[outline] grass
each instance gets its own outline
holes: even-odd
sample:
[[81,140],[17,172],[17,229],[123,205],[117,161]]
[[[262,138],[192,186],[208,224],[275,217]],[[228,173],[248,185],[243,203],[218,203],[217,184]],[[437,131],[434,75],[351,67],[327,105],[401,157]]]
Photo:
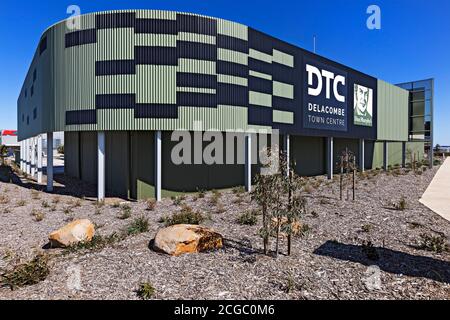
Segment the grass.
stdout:
[[242,225],[256,225],[257,221],[257,215],[254,210],[250,210],[252,211],[247,211],[243,213],[237,218],[237,222]]
[[407,206],[407,202],[405,198],[404,197],[400,197],[402,198],[396,203],[393,203],[393,207],[395,210],[402,211],[406,210]]
[[441,253],[447,251],[449,251],[449,247],[446,238],[442,235],[434,236],[426,234],[421,234],[420,236],[419,245],[420,249],[431,251],[437,253]]
[[237,187],[233,187],[232,190],[233,194],[237,194],[235,195],[245,193],[245,187],[243,186],[235,186]]
[[145,282],[140,284],[138,289],[136,292],[138,297],[142,299],[143,300],[148,300],[152,297],[154,296],[156,290],[155,289],[149,282]]
[[26,201],[22,199],[23,200],[18,200],[16,204],[18,207],[22,207],[25,206],[26,202]]
[[11,270],[7,271],[0,275],[0,285],[9,287],[13,290],[22,287],[36,284],[46,279],[50,272],[49,263],[49,258],[47,255],[39,254],[34,257],[34,258],[27,262],[17,265]]
[[127,226],[126,230],[126,234],[129,235],[134,235],[146,232],[148,231],[149,225],[148,219],[143,216],[142,216],[135,219]]
[[205,220],[204,216],[199,212],[193,210],[190,206],[186,205],[184,205],[179,212],[175,213],[173,213],[171,217],[164,217],[159,221],[163,223],[164,223],[165,226],[169,226],[179,224],[199,224]]

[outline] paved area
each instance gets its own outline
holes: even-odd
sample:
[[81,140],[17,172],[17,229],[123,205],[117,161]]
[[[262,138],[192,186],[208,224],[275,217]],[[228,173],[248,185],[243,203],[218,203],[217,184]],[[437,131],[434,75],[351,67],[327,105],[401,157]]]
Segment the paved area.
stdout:
[[420,202],[444,218],[450,221],[450,157],[445,160],[445,161],[422,196]]

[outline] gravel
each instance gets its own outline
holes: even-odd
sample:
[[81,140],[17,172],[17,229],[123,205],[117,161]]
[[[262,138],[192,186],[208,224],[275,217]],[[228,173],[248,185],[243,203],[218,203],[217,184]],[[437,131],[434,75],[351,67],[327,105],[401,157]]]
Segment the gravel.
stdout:
[[[224,248],[218,251],[173,257],[152,251],[148,245],[162,225],[160,219],[180,209],[171,199],[165,199],[152,211],[147,210],[145,201],[128,203],[132,212],[129,219],[118,219],[122,209],[117,205],[124,200],[110,199],[101,207],[90,197],[96,188],[58,175],[57,194],[44,193],[42,188],[25,179],[14,179],[15,183],[0,183],[0,195],[4,196],[0,204],[0,268],[9,268],[32,257],[39,251],[51,254],[50,273],[46,280],[34,285],[14,290],[0,287],[0,299],[138,299],[136,292],[141,282],[149,282],[156,290],[155,299],[450,299],[450,252],[437,253],[418,249],[419,234],[443,235],[447,242],[450,234],[450,223],[420,204],[419,199],[436,172],[436,168],[418,175],[401,171],[401,175],[379,172],[369,174],[369,178],[358,179],[356,190],[356,201],[347,200],[339,201],[339,179],[329,182],[323,177],[310,178],[311,191],[308,195],[308,212],[302,219],[302,223],[309,225],[310,231],[303,236],[294,238],[291,257],[286,255],[286,240],[281,241],[282,254],[278,258],[262,255],[262,240],[258,234],[261,223],[261,215],[256,226],[240,225],[236,220],[244,211],[258,208],[248,195],[222,190],[219,205],[211,204],[212,192],[199,199],[194,194],[181,201],[210,217],[203,224],[213,228],[224,236]],[[122,230],[134,219],[143,215],[149,219],[149,232],[132,236],[98,251],[83,251],[66,254],[60,249],[46,249],[48,234],[74,219],[88,218],[96,224],[98,234],[106,236]],[[369,259],[363,250],[362,244],[371,241],[380,259],[374,261]],[[403,211],[392,209],[392,203],[398,203],[403,197],[408,207]],[[37,222],[36,213],[43,213],[43,219]],[[68,190],[81,197],[68,196]]]

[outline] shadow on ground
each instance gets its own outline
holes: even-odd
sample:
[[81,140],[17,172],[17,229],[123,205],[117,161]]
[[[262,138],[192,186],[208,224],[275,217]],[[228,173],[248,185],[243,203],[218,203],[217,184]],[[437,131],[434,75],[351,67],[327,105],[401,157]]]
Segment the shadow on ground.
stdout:
[[369,260],[363,251],[363,247],[359,245],[355,245],[345,244],[333,241],[328,241],[314,251],[314,254],[333,258],[348,261],[359,263],[367,266],[376,265],[382,270],[394,274],[402,274],[407,276],[425,278],[444,283],[450,284],[450,262],[440,260],[429,257],[412,255],[398,251],[377,247],[375,248],[379,256],[379,260]]

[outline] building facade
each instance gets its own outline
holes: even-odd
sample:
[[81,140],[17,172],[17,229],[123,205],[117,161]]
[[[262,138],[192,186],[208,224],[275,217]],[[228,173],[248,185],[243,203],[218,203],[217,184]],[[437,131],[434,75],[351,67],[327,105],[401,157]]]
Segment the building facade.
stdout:
[[[407,150],[423,155],[423,142],[409,140],[409,114],[410,96],[408,91],[270,36],[245,25],[221,19],[186,13],[155,10],[128,10],[87,14],[55,24],[43,33],[18,99],[18,125],[19,139],[25,146],[29,139],[44,133],[65,131],[65,173],[98,185],[100,200],[106,194],[138,199],[154,196],[158,199],[173,192],[187,192],[202,189],[224,188],[244,184],[250,189],[252,177],[260,170],[258,159],[249,152],[259,134],[279,132],[283,138],[279,146],[287,152],[298,173],[302,175],[327,174],[332,177],[338,155],[347,147],[357,155],[361,170],[405,163]],[[171,138],[173,131],[200,132],[238,132],[245,140],[244,163],[228,164],[177,164],[172,161],[171,154],[176,143]],[[29,157],[25,151],[22,157],[26,167]],[[238,152],[240,147],[233,144],[232,150]],[[230,146],[225,146],[223,152],[229,152]]]

